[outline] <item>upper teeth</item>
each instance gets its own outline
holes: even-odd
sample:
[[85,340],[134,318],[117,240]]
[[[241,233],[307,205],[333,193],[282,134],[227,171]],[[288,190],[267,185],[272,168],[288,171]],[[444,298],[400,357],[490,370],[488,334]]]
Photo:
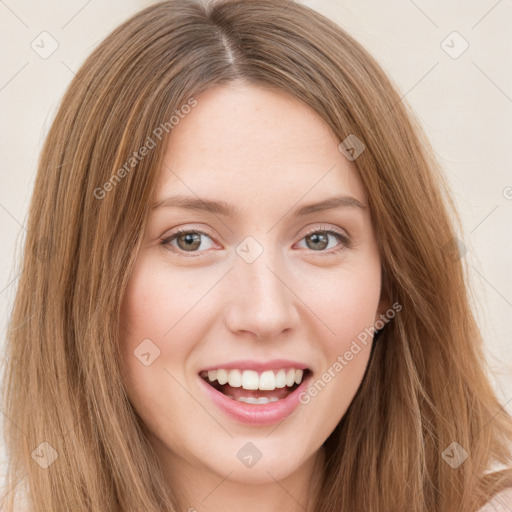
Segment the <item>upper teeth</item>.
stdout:
[[272,390],[301,383],[303,375],[303,370],[299,369],[282,369],[274,371],[265,371],[260,374],[253,370],[245,370],[243,371],[235,369],[230,370],[222,369],[217,369],[202,373],[205,377],[207,373],[208,380],[212,382],[216,380],[222,385],[227,383],[233,387],[241,387],[247,390]]

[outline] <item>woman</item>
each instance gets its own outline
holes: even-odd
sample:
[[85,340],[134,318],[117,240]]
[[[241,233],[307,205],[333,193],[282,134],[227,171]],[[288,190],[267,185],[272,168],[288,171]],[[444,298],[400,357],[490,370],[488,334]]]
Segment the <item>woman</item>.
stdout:
[[202,5],[189,0],[172,0],[147,7],[110,34],[88,58],[69,87],[43,147],[31,208],[22,272],[9,332],[4,398],[10,466],[3,508],[14,511],[16,484],[23,479],[30,510],[165,511],[189,510],[428,511],[476,511],[510,498],[512,422],[488,383],[481,338],[469,305],[463,268],[453,251],[452,204],[424,134],[374,59],[337,25],[299,3],[274,0],[216,2]]

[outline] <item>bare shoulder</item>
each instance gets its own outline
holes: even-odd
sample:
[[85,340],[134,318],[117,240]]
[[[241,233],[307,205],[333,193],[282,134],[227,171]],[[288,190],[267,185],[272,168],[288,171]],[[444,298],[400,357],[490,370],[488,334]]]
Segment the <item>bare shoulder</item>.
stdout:
[[512,512],[512,487],[510,487],[493,496],[489,502],[485,506],[481,508],[478,512]]

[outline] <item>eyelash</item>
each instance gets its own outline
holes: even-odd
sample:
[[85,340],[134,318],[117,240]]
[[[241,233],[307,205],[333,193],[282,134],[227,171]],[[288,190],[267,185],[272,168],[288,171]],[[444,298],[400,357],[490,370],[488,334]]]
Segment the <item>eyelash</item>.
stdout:
[[[312,229],[305,233],[301,240],[314,233],[326,233],[334,236],[342,243],[336,248],[329,251],[313,251],[318,256],[331,256],[336,254],[344,249],[351,247],[351,242],[348,236],[342,233],[332,229],[329,229],[325,226],[320,226]],[[161,239],[160,244],[169,250],[176,253],[184,254],[188,257],[195,257],[200,256],[203,251],[194,251],[188,254],[184,251],[171,245],[170,242],[182,234],[193,233],[206,236],[212,238],[209,234],[199,230],[179,228],[169,235]]]

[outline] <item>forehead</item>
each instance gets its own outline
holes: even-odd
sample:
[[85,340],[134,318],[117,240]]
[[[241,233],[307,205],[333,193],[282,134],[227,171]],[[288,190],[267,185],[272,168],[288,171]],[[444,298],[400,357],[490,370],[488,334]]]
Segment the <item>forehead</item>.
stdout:
[[195,194],[200,197],[222,197],[231,203],[256,203],[260,200],[281,200],[286,197],[297,202],[303,195],[308,201],[338,194],[350,194],[365,203],[365,194],[355,166],[338,149],[339,141],[326,122],[310,107],[296,98],[280,90],[259,86],[238,84],[213,87],[196,97],[197,105],[173,129],[169,138],[157,193],[157,200],[172,193]]

